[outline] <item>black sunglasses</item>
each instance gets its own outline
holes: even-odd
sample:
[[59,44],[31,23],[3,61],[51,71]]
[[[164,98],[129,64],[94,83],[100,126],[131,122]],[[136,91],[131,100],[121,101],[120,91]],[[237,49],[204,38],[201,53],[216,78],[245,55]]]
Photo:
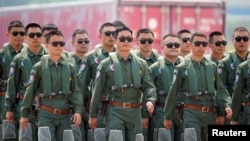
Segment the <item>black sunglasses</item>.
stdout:
[[235,37],[235,39],[236,42],[241,42],[242,39],[245,43],[246,42],[249,40],[249,37],[245,36],[241,37],[242,36],[239,36]]
[[84,44],[82,43],[86,44],[89,44],[90,42],[90,41],[86,39],[87,40],[78,39],[80,40],[77,40],[78,45],[79,44]]
[[194,44],[196,46],[198,46],[203,45],[201,46],[206,47],[208,43],[206,42],[195,41]]
[[113,37],[115,32],[113,31],[107,31],[103,33],[106,35],[104,36],[110,36],[112,34]]
[[37,36],[35,37],[39,38],[43,35],[42,34],[41,32],[36,32],[38,33],[30,33],[27,35],[31,38],[35,38],[33,37]]
[[128,42],[132,42],[133,38],[129,36],[127,37],[121,36],[123,37],[118,38],[120,42],[125,42],[127,39]]
[[190,41],[190,38],[188,37],[184,37],[186,38],[182,38],[182,42],[186,43],[186,42]]
[[52,43],[51,41],[51,45],[54,47],[57,47],[59,44],[62,48],[63,47],[65,46],[65,42],[63,41],[53,41]]
[[214,43],[216,47],[217,46],[222,46],[220,45],[226,46],[227,45],[227,41],[223,40],[224,41],[218,41]]
[[13,31],[11,34],[14,36],[18,36],[19,33],[20,36],[24,36],[25,33],[23,31],[17,32],[18,31]]
[[175,48],[173,47],[178,48],[180,47],[180,44],[176,42],[174,43],[168,43],[163,45],[166,46],[168,48]]
[[146,41],[148,44],[152,44],[153,43],[153,39],[149,38],[145,39],[147,38],[141,38],[143,39],[139,40],[141,44],[146,44]]

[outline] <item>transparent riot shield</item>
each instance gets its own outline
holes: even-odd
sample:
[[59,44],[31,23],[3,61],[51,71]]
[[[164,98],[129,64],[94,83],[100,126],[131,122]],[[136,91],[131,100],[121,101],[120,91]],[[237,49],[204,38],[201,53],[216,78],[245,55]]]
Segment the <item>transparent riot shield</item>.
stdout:
[[94,141],[105,141],[106,140],[105,135],[105,128],[96,128],[94,132]]
[[3,120],[2,127],[2,139],[15,139],[16,137],[15,127],[14,123],[10,123],[6,121],[8,120]]
[[74,140],[77,141],[82,141],[82,136],[81,131],[79,127],[80,126],[76,126],[72,125],[71,126],[73,132]]
[[30,123],[28,123],[28,127],[24,130],[23,131],[20,127],[19,132],[19,141],[32,141],[32,128]]
[[121,130],[110,130],[109,141],[123,141],[123,137],[122,132]]
[[197,141],[196,132],[195,133],[195,128],[185,128],[184,133],[184,141]]
[[64,130],[63,137],[63,141],[76,141],[74,140],[73,131],[72,130]]
[[43,127],[39,127],[38,130],[38,141],[51,141],[51,136],[50,132],[49,127],[45,126]]

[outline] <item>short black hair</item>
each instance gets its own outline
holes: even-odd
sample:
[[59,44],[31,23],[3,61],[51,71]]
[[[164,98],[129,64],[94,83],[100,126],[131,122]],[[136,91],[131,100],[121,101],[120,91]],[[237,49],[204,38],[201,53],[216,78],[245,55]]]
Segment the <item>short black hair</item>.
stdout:
[[8,26],[8,32],[10,32],[13,27],[23,27],[24,29],[24,26],[22,22],[18,20],[14,20],[10,22]]
[[213,42],[214,38],[214,36],[224,36],[224,34],[222,32],[218,31],[214,31],[210,33],[209,36],[208,42],[211,43]]
[[72,40],[75,40],[76,35],[79,34],[85,34],[86,33],[88,35],[87,31],[84,29],[77,29],[73,32],[72,36]]
[[248,33],[249,36],[250,34],[247,28],[241,26],[234,29],[233,37],[234,37],[234,33],[238,31],[244,31]]
[[193,42],[193,41],[196,36],[203,37],[207,39],[207,37],[204,33],[196,32],[192,34],[190,41]]
[[54,30],[52,31],[47,34],[46,33],[45,39],[46,37],[46,43],[48,43],[49,42],[51,37],[55,35],[61,36],[64,37],[61,31],[57,30]]
[[116,29],[114,34],[114,38],[117,39],[119,32],[124,31],[125,30],[130,32],[132,36],[133,34],[133,33],[131,29],[129,27],[125,26],[123,27],[121,27]]
[[37,28],[41,29],[41,26],[37,23],[28,23],[30,24],[26,25],[25,30],[25,34],[27,34],[28,29],[33,27],[37,27]]
[[176,36],[178,35],[172,34],[167,34],[163,36],[162,40],[166,39],[168,37],[177,37],[175,38],[180,39]]
[[154,38],[154,34],[151,29],[147,28],[141,28],[143,29],[139,29],[137,32],[136,38],[138,38],[139,37],[141,33],[151,33],[153,36]]
[[123,22],[119,20],[116,20],[111,23],[116,27],[114,28],[118,28],[122,26],[126,26]]
[[43,34],[45,30],[58,30],[58,28],[55,24],[51,23],[48,23],[42,26],[42,32]]
[[102,34],[102,29],[103,31],[104,27],[111,26],[116,27],[111,23],[109,22],[105,22],[107,23],[102,24],[99,30],[99,33]]
[[190,33],[191,34],[190,30],[186,29],[181,29],[183,30],[178,31],[177,35],[180,40],[182,37],[181,35],[184,33]]

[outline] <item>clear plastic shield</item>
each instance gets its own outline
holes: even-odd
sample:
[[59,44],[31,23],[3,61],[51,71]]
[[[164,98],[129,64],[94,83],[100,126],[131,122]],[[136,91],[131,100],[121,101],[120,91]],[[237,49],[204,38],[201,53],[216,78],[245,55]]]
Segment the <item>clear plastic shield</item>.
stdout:
[[195,128],[185,128],[184,133],[184,141],[197,141],[196,132],[195,133]]
[[90,129],[89,131],[88,129],[88,141],[94,141],[94,130]]
[[19,132],[19,141],[32,141],[32,128],[30,123],[28,123],[28,127],[24,130],[23,131],[20,127]]
[[123,141],[123,137],[122,132],[121,130],[110,130],[109,141]]
[[106,140],[105,135],[105,128],[96,128],[94,132],[94,141],[105,141]]
[[166,130],[165,128],[159,128],[158,133],[158,141],[171,141],[171,135],[170,130]]
[[51,141],[51,136],[50,132],[49,127],[45,126],[47,127],[39,127],[38,130],[38,141]]
[[142,133],[140,134],[136,134],[136,140],[134,141],[144,141],[144,137]]
[[72,130],[64,130],[63,137],[63,141],[76,141],[74,140],[73,131]]
[[76,126],[72,125],[71,126],[73,132],[74,140],[77,141],[82,141],[82,136],[81,131],[79,127],[80,126]]
[[3,120],[2,129],[2,139],[15,139],[16,137],[15,127],[14,123],[10,123],[6,121],[8,120]]

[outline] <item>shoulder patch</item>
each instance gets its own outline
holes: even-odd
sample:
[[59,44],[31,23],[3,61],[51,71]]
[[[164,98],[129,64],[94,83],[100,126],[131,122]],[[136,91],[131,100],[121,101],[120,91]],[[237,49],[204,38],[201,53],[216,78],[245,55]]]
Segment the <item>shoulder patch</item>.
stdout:
[[95,63],[98,64],[99,64],[99,58],[97,57],[95,57],[94,60]]
[[84,71],[86,67],[86,64],[84,63],[82,63],[80,67],[80,71]]
[[96,78],[97,80],[100,76],[100,70],[97,70],[96,74]]
[[217,69],[217,73],[220,74],[222,74],[223,71],[222,68],[218,67]]
[[10,76],[14,74],[15,70],[14,66],[12,66],[10,67],[9,76]]
[[237,84],[239,80],[239,74],[236,74],[235,79],[235,84]]
[[174,84],[176,80],[176,76],[177,78],[176,74],[173,74],[172,83],[170,84]]
[[233,63],[230,63],[230,67],[233,71],[235,68]]
[[29,81],[28,82],[29,84],[33,83],[34,79],[34,74],[30,74]]
[[110,65],[109,67],[112,72],[113,70],[114,72],[115,68],[114,64],[110,64]]

